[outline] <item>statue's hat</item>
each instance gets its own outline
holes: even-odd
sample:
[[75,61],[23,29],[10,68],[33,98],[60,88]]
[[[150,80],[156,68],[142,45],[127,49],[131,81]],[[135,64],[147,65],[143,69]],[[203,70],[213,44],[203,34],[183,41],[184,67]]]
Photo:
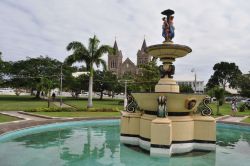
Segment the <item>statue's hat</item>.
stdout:
[[160,13],[167,16],[168,17],[174,14],[176,12],[172,11],[174,10],[169,9],[165,10],[162,12]]

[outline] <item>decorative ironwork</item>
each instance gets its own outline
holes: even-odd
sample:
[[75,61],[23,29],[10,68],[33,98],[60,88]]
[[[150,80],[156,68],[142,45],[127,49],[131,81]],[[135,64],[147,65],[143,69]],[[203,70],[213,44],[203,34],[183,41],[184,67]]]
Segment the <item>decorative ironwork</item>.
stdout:
[[159,96],[157,100],[158,104],[157,117],[162,117],[163,118],[167,116],[167,106],[166,105],[167,101],[167,97],[163,96]]
[[138,106],[134,98],[131,94],[128,94],[127,97],[128,105],[127,103],[126,110],[127,112],[134,113],[138,107]]
[[211,116],[212,112],[212,110],[208,105],[210,101],[209,98],[208,99],[207,97],[203,99],[202,105],[199,110],[200,110],[201,115],[204,116]]

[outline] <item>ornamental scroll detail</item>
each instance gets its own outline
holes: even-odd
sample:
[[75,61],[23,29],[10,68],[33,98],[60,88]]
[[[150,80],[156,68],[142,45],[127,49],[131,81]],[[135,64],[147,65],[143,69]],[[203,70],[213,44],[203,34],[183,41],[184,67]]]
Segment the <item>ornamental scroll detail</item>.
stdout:
[[204,98],[202,103],[200,105],[198,110],[201,114],[203,116],[211,116],[212,112],[212,110],[208,105],[210,101],[209,98],[205,97],[207,98]]
[[138,105],[135,100],[133,96],[130,94],[128,94],[127,97],[127,101],[128,103],[126,107],[126,111],[130,113],[134,113],[138,107]]

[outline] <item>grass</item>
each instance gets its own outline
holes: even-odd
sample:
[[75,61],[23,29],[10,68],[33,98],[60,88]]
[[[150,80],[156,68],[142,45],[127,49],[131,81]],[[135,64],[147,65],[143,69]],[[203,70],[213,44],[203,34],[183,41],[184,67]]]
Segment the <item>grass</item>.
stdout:
[[120,112],[35,112],[34,114],[44,115],[54,117],[118,117],[120,116]]
[[[97,99],[93,99],[93,104],[94,108],[116,108],[120,110],[124,109],[123,108],[123,104],[119,104],[119,102],[122,102],[122,100],[116,99],[105,99],[101,100]],[[63,101],[64,103],[80,109],[82,108],[86,108],[87,106],[87,101],[88,103],[87,99],[84,99],[80,98],[82,99],[65,98]]]
[[[209,105],[213,111],[214,117],[216,117],[226,115],[231,115],[232,113],[231,108],[231,104],[229,103],[224,103],[221,107],[220,105],[219,111],[220,115],[216,115],[217,108],[216,103],[212,103]],[[238,107],[238,112],[236,112],[236,116],[246,116],[246,115],[250,116],[250,110],[247,110],[246,108],[245,112],[239,112],[239,108]]]
[[19,120],[21,119],[17,118],[14,117],[1,114],[0,115],[0,123],[14,121]]
[[[46,108],[47,106],[47,101],[39,99],[35,99],[34,96],[6,96],[0,95],[0,111],[23,111],[28,109],[41,108]],[[52,105],[52,107],[57,107],[53,105]]]
[[248,117],[248,118],[242,121],[242,122],[249,123],[250,123],[250,117]]

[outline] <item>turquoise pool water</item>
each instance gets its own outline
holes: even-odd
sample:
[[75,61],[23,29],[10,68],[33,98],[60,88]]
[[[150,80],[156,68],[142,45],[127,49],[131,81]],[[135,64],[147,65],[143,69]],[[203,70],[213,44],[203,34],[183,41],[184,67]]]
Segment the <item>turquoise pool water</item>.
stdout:
[[9,133],[0,137],[0,166],[55,166],[59,165],[72,166],[83,166],[87,165],[91,166],[98,165],[114,165],[155,166],[169,165],[174,166],[187,166],[191,165],[198,166],[209,166],[213,165],[224,166],[250,166],[250,127],[220,124],[217,125],[217,147],[216,152],[193,152],[180,156],[173,156],[170,158],[155,158],[151,157],[146,153],[134,148],[128,147],[120,144],[119,135],[119,120],[97,120],[99,121],[70,122],[59,124],[48,125],[36,127]]

